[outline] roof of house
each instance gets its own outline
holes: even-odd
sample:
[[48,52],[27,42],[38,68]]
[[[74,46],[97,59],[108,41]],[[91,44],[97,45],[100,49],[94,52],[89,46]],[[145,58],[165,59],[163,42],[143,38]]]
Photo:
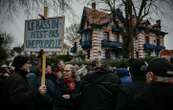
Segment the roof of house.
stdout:
[[85,7],[84,9],[86,12],[88,18],[87,18],[89,23],[101,24],[99,25],[104,24],[110,22],[111,18],[110,20],[111,14],[103,12],[104,11],[100,11],[98,10]]
[[[101,11],[96,9],[85,7],[84,8],[81,20],[79,32],[82,32],[86,30],[91,28],[91,26],[94,27],[94,26],[98,28],[103,26],[107,25],[107,24],[112,22],[112,14],[110,13],[104,12],[106,11]],[[142,24],[137,27],[140,28],[141,28],[145,30],[147,29],[148,31],[148,29],[152,32],[156,33],[157,34],[166,35],[167,33],[160,30],[160,28],[156,29],[157,28],[153,28],[159,25],[157,24],[151,25],[150,21],[148,20],[142,20],[144,21],[140,23]],[[122,22],[125,20],[123,17],[122,13],[120,9],[116,9],[116,15],[118,19]],[[87,22],[87,26],[85,28],[85,26]]]
[[98,25],[103,25],[109,23],[111,20],[111,14],[109,13],[107,13],[103,11],[101,11],[94,9],[86,7],[84,7],[84,8],[81,20],[80,30],[82,30],[84,27],[85,22],[87,21],[87,24],[88,26],[93,24]]

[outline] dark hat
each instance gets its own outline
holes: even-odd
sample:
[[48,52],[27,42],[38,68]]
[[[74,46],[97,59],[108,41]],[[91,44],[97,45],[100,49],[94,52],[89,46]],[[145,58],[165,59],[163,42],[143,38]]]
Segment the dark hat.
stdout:
[[18,69],[24,65],[28,60],[28,58],[24,56],[18,55],[20,56],[16,56],[13,61],[12,66],[16,67],[14,68],[17,69]]
[[173,65],[165,59],[161,58],[158,58],[151,60],[148,65],[147,70],[148,71],[152,71],[155,75],[165,77],[173,76]]

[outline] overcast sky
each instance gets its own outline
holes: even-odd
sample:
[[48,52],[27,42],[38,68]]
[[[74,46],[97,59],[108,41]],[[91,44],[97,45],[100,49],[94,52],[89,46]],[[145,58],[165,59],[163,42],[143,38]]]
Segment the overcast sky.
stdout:
[[[14,41],[12,46],[21,46],[23,44],[24,40],[24,29],[25,21],[27,18],[27,16],[25,16],[23,11],[21,9],[21,11],[13,20],[2,22],[4,23],[0,25],[0,30],[5,31],[9,33],[13,36],[14,36]],[[162,29],[166,32],[168,32],[168,35],[165,36],[165,45],[167,49],[173,49],[173,17],[166,17],[168,18],[161,17]],[[73,22],[78,23],[80,23],[81,18],[84,6],[86,6],[82,0],[72,4],[72,6],[74,10],[75,15],[68,14],[71,12],[67,12],[65,15],[65,25],[68,26]],[[49,17],[52,17],[57,16],[50,8],[49,11]],[[37,13],[34,13],[31,18],[33,19],[38,18]],[[171,15],[173,14],[173,11],[168,10],[170,9],[165,9],[167,10],[165,11]],[[152,20],[159,19],[158,16],[156,19],[156,17]],[[42,13],[42,11],[41,9],[39,13]],[[3,19],[3,17],[0,17],[0,19]]]

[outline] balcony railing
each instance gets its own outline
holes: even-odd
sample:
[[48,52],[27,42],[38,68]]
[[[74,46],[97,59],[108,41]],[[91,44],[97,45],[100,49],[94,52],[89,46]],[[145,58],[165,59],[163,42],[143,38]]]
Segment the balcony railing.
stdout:
[[144,45],[144,50],[155,50],[156,46],[157,45],[146,43]]
[[105,48],[122,48],[122,43],[116,41],[102,40],[102,47]]
[[144,48],[145,50],[149,50],[162,51],[160,50],[165,49],[165,46],[157,45],[146,43],[144,44]]
[[162,51],[160,50],[165,49],[165,46],[157,45],[156,48],[157,51]]

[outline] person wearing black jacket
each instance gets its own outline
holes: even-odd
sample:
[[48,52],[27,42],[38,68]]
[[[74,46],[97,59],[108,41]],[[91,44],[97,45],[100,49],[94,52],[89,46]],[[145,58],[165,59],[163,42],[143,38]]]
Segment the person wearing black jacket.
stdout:
[[114,110],[115,108],[117,97],[117,96],[119,93],[119,79],[115,73],[112,73],[106,70],[104,66],[99,62],[97,61],[93,61],[97,63],[96,64],[93,73],[87,74],[81,81],[81,90],[80,105],[79,110]]
[[[23,56],[16,56],[14,59],[12,64],[15,68],[15,73],[10,76],[9,79],[9,86],[7,91],[8,93],[8,98],[7,96],[8,102],[6,106],[5,110],[11,109],[20,110],[34,110],[34,106],[33,101],[35,97],[36,95],[37,97],[37,93],[36,93],[31,89],[26,77],[26,76],[29,71],[30,66],[31,66],[28,62],[28,58]],[[46,92],[46,88],[43,86],[42,85],[39,89],[41,94],[47,93]]]
[[145,82],[145,78],[146,72],[147,62],[146,64],[145,60],[141,59],[133,59],[135,60],[130,60],[130,65],[129,70],[131,75],[132,81],[132,83],[130,83],[127,85],[121,85],[121,91],[118,97],[118,102],[116,108],[117,106],[116,110],[134,110],[134,108],[136,105],[135,100],[136,96],[137,96],[144,91],[147,86]]
[[[36,99],[33,101],[35,101],[34,105],[36,110],[53,110],[53,107],[55,100],[57,94],[60,94],[60,89],[58,85],[59,79],[58,80],[54,74],[53,74],[51,65],[47,64],[46,67],[46,79],[45,83],[46,87],[47,90],[45,94],[41,95],[37,95]],[[32,72],[27,75],[28,82],[29,82],[33,90],[35,90],[35,92],[39,92],[39,89],[38,89],[41,84],[41,65],[36,66],[39,67],[36,69],[38,69],[36,73],[32,73]]]
[[146,79],[148,86],[143,92],[144,93],[139,94],[137,98],[136,96],[136,105],[135,110],[170,110],[172,107],[173,103],[172,98],[173,100],[173,78],[172,80],[173,74],[173,65],[165,59],[161,58],[157,58],[150,61],[148,66],[147,69]]

